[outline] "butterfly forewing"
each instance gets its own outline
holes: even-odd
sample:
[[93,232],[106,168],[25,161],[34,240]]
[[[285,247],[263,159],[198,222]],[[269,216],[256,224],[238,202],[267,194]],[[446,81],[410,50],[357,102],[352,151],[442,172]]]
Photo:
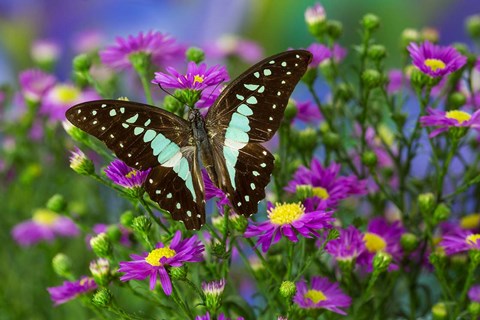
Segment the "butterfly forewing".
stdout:
[[173,114],[153,106],[132,102],[116,100],[101,100],[83,103],[70,108],[66,114],[68,120],[76,126],[104,142],[116,155],[120,159],[133,168],[140,170],[152,169],[145,184],[145,189],[152,199],[159,203],[162,208],[169,211],[174,219],[184,221],[188,229],[199,229],[205,220],[203,180],[199,179],[199,172],[196,154],[196,147],[189,122]]
[[257,203],[265,197],[265,186],[269,183],[273,167],[273,156],[258,143],[269,141],[279,128],[289,97],[305,72],[312,57],[310,52],[303,50],[292,50],[268,58],[256,64],[241,75],[224,90],[216,102],[210,109],[206,117],[206,126],[216,155],[214,160],[221,163],[215,164],[219,178],[219,187],[227,193],[232,204],[238,213],[248,216],[257,211]]

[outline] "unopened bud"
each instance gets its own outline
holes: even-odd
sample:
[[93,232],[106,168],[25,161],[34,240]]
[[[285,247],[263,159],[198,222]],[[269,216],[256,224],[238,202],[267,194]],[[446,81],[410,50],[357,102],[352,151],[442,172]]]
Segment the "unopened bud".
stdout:
[[432,307],[432,315],[434,320],[442,320],[447,318],[448,314],[446,305],[442,302],[439,302]]
[[403,234],[402,234],[400,242],[403,249],[407,252],[411,252],[415,250],[418,246],[419,242],[418,237],[412,233],[405,233]]
[[380,20],[379,17],[373,14],[365,14],[361,20],[361,24],[364,29],[369,31],[373,31],[379,28],[380,24]]
[[287,300],[291,300],[294,295],[295,295],[296,291],[296,287],[294,282],[290,281],[283,281],[281,285],[279,290],[282,297],[286,298]]
[[51,210],[58,213],[61,213],[65,211],[67,206],[67,203],[62,195],[58,194],[55,194],[48,200],[46,205],[47,209]]
[[361,159],[363,164],[364,164],[366,167],[371,168],[375,167],[378,161],[377,155],[372,151],[365,151],[362,155]]
[[92,249],[95,254],[99,257],[103,258],[107,258],[111,256],[113,250],[111,242],[106,233],[101,233],[91,238],[90,243]]
[[195,47],[191,47],[187,49],[186,53],[186,57],[188,61],[191,61],[196,63],[197,64],[201,63],[205,58],[205,54],[203,50],[199,48]]
[[381,73],[378,71],[374,69],[366,69],[362,74],[362,79],[366,86],[372,89],[377,87],[381,85],[385,80]]
[[476,39],[476,38],[480,38],[480,14],[476,14],[467,18],[465,25],[467,31],[471,38]]
[[170,270],[170,274],[173,280],[181,280],[186,278],[188,271],[188,267],[185,265],[178,267],[172,267]]
[[418,202],[419,210],[421,214],[428,215],[434,210],[436,203],[435,197],[434,194],[429,192],[430,193],[423,193],[419,195],[418,196]]
[[72,270],[72,263],[69,257],[66,255],[62,253],[58,253],[53,257],[52,262],[52,266],[56,274],[60,276],[65,278],[69,278],[71,274]]
[[110,290],[106,288],[101,288],[93,295],[92,299],[92,303],[97,306],[100,307],[108,307],[110,304],[113,296]]

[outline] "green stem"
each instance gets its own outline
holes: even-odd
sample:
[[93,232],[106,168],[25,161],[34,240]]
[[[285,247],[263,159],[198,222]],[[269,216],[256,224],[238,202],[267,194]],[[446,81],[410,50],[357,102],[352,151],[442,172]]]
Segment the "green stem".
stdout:
[[170,233],[168,228],[164,225],[160,218],[155,215],[148,204],[145,200],[143,196],[142,195],[139,199],[142,205],[145,209],[153,221],[154,220],[157,224],[157,225],[161,227],[162,229],[168,233]]
[[454,316],[455,320],[456,318],[461,311],[465,306],[467,294],[474,280],[475,272],[478,266],[480,261],[477,256],[480,254],[475,250],[469,251],[470,261],[467,277],[465,281],[464,286],[461,293],[455,310]]
[[441,199],[443,191],[444,179],[449,167],[452,160],[457,150],[459,142],[459,139],[455,138],[453,138],[452,144],[446,159],[443,164],[443,166],[437,181],[437,199]]
[[278,276],[271,268],[269,264],[263,256],[250,238],[244,238],[245,240],[251,247],[253,249],[255,253],[267,270],[278,283],[282,282],[281,281],[281,280]]

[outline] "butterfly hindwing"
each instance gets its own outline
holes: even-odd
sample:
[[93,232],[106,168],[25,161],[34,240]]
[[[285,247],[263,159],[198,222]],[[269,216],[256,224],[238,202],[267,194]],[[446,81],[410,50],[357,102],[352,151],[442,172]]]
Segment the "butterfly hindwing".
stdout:
[[159,203],[160,207],[170,212],[173,219],[183,221],[187,229],[199,229],[205,222],[205,212],[204,185],[200,169],[197,160],[196,148],[192,147],[185,147],[181,149],[182,157],[175,166],[171,167],[158,166],[152,169],[148,176],[144,186],[151,199]]
[[120,159],[133,168],[143,170],[164,164],[171,156],[175,155],[177,149],[191,144],[193,139],[189,122],[173,114],[159,108],[139,103],[119,100],[99,100],[79,104],[69,109],[66,113],[67,119],[74,125],[104,142],[116,155]]

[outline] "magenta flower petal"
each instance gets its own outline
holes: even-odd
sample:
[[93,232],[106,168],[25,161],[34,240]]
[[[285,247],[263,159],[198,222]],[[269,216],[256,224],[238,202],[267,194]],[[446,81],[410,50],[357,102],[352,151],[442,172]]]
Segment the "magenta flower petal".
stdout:
[[137,170],[126,165],[123,161],[117,159],[112,162],[109,165],[105,170],[106,176],[110,179],[115,183],[126,188],[134,188],[141,187],[147,178],[148,174],[150,173],[151,169],[144,171]]
[[96,290],[97,286],[94,280],[90,278],[86,277],[82,277],[80,280],[71,282],[72,281],[66,281],[60,286],[47,288],[52,300],[56,304],[54,305],[59,305],[74,299],[79,295]]

